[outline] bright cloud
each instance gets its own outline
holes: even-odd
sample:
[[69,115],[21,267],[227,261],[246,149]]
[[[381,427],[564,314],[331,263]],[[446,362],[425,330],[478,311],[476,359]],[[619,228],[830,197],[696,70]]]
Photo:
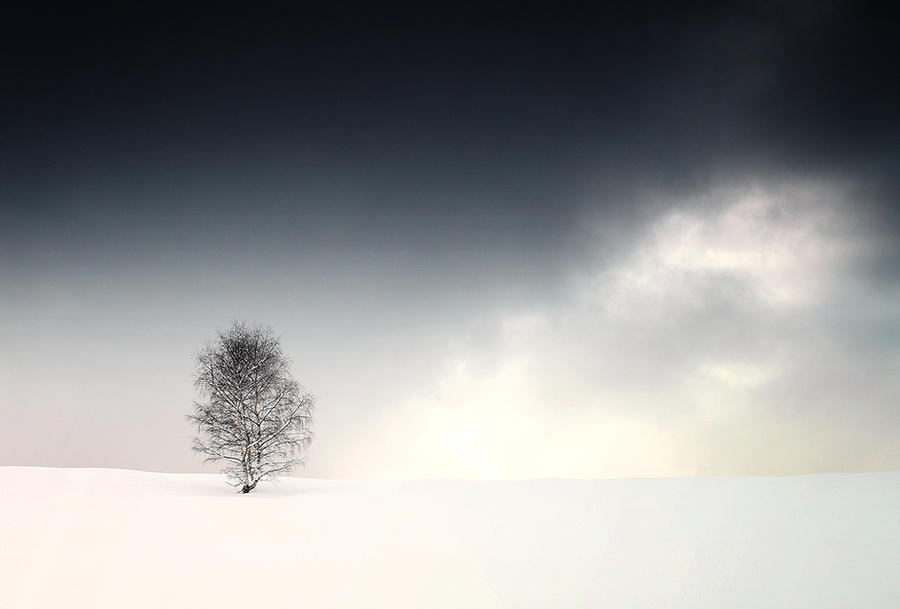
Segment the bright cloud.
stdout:
[[[832,336],[820,313],[852,267],[867,255],[848,211],[848,189],[827,183],[715,188],[694,199],[680,202],[650,225],[613,264],[599,262],[591,272],[574,273],[567,298],[558,307],[501,314],[490,337],[472,338],[470,347],[452,358],[430,392],[413,395],[390,409],[383,425],[361,430],[356,445],[391,448],[364,452],[378,457],[348,465],[361,475],[473,477],[485,478],[531,476],[595,477],[716,473],[797,473],[840,463],[865,467],[879,461],[847,431],[848,422],[816,408],[820,398],[801,381],[825,375],[839,376],[865,362],[831,344],[827,363],[815,354]],[[881,377],[872,384],[898,383]]]

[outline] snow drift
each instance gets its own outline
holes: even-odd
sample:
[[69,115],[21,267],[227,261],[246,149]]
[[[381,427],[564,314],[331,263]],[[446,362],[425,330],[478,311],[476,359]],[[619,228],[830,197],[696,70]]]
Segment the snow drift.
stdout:
[[145,473],[119,470],[0,467],[0,574],[3,608],[241,607],[368,608],[688,608],[900,608],[900,473],[814,475],[783,478],[712,478],[588,480],[363,482],[286,479],[245,496],[234,494],[219,476]]

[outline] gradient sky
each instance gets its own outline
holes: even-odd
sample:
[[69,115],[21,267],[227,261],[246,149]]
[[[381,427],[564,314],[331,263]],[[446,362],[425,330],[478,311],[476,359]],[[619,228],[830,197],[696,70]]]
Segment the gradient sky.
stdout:
[[318,397],[314,442],[304,475],[335,477],[585,477],[900,470],[900,61],[894,21],[861,2],[768,2],[695,11],[632,2],[619,12],[541,14],[487,9],[393,14],[352,10],[194,13],[149,6],[120,13],[16,9],[0,29],[0,464],[123,467],[167,471],[200,471],[200,459],[190,452],[193,353],[234,318],[269,325],[280,335],[298,381]]

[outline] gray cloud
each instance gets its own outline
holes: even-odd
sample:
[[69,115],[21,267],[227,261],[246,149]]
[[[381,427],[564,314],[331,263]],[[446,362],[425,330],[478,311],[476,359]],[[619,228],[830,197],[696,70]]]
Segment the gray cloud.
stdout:
[[[672,202],[669,210],[636,235],[625,252],[570,275],[569,290],[556,306],[526,308],[498,314],[493,328],[472,330],[480,335],[447,359],[445,373],[430,387],[391,409],[380,424],[360,429],[344,465],[366,475],[532,476],[586,476],[721,473],[799,473],[813,471],[896,468],[898,453],[892,447],[900,429],[892,398],[897,392],[897,341],[861,342],[857,323],[862,303],[844,309],[855,270],[878,258],[881,245],[860,231],[851,199],[852,187],[826,181],[730,184]],[[880,317],[862,316],[889,335],[897,334],[900,318],[884,309]],[[372,455],[367,461],[353,461],[361,453]]]
[[7,90],[0,125],[0,410],[17,424],[0,429],[0,462],[195,469],[182,416],[192,400],[190,356],[213,331],[237,317],[270,324],[282,335],[299,377],[321,400],[310,475],[597,475],[790,472],[898,467],[897,391],[898,197],[896,42],[891,20],[857,3],[722,6],[697,12],[640,6],[602,15],[412,15],[348,21],[345,15],[307,14],[274,22],[249,16],[239,27],[208,18],[85,19],[81,28],[23,17],[3,40],[8,56],[28,59],[0,73]]

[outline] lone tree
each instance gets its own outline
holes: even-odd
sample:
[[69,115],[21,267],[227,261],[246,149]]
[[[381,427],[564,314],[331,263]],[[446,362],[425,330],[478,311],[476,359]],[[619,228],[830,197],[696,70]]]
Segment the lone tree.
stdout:
[[269,329],[236,322],[227,330],[218,332],[216,338],[197,354],[195,384],[205,399],[194,403],[194,413],[186,418],[198,427],[192,450],[206,455],[205,462],[221,462],[228,482],[247,494],[261,481],[286,473],[304,462],[307,448],[312,440],[311,428],[314,400],[294,379],[289,370],[289,362],[283,353],[277,337]]

